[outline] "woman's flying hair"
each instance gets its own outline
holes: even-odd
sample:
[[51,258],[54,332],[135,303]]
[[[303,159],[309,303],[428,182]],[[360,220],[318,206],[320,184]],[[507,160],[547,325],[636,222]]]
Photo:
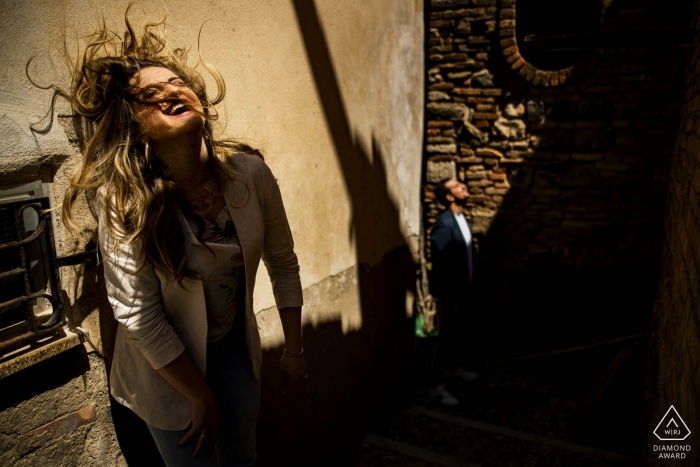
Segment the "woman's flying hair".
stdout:
[[[200,58],[195,65],[188,64],[188,51],[181,48],[170,49],[165,36],[165,18],[157,22],[146,24],[139,37],[128,19],[129,7],[125,14],[126,31],[121,35],[108,29],[104,21],[80,52],[74,66],[70,91],[55,91],[70,101],[73,113],[73,121],[83,159],[79,169],[72,179],[63,201],[63,221],[72,232],[78,232],[70,212],[80,193],[98,194],[106,210],[106,222],[115,240],[114,249],[121,243],[135,245],[140,249],[140,261],[147,261],[181,283],[184,278],[197,276],[187,265],[185,250],[185,238],[176,216],[178,205],[187,213],[201,215],[209,210],[211,201],[204,201],[195,205],[187,202],[168,178],[163,165],[147,150],[141,129],[132,110],[131,102],[151,103],[160,102],[157,92],[154,98],[129,82],[139,70],[148,67],[164,67],[176,74],[197,96],[203,105],[203,135],[209,154],[205,200],[212,200],[221,195],[228,180],[233,178],[242,183],[247,183],[226,161],[235,154],[243,152],[261,154],[246,145],[232,140],[218,140],[213,137],[212,123],[218,116],[213,106],[222,101],[225,93],[225,84],[219,72]],[[204,68],[217,83],[217,94],[212,97],[208,96],[199,68]]]

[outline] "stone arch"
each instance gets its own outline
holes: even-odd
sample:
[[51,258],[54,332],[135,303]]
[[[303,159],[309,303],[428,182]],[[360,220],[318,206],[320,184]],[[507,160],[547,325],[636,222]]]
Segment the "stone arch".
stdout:
[[[601,50],[597,50],[581,60],[578,64],[555,70],[543,70],[528,62],[521,54],[516,35],[516,0],[511,0],[502,5],[499,15],[499,22],[501,39],[500,43],[502,54],[512,70],[532,85],[546,87],[562,86],[575,77],[584,75],[594,68],[598,62]],[[604,15],[612,0],[604,0],[601,15]]]

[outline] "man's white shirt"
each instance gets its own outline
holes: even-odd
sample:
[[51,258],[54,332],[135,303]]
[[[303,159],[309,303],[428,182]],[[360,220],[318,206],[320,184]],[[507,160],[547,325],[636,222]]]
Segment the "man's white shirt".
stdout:
[[465,241],[468,253],[468,265],[469,279],[471,283],[473,272],[472,244],[472,237],[471,232],[466,219],[463,213],[457,214],[453,213],[456,220],[458,224]]

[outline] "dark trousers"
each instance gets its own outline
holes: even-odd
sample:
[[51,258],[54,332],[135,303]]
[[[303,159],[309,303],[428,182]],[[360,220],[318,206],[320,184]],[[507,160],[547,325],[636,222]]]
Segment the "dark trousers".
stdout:
[[180,448],[177,443],[190,430],[174,431],[163,430],[153,427],[149,428],[163,459],[168,467],[229,467],[254,465],[256,457],[256,428],[260,399],[260,381],[254,377],[250,365],[245,340],[244,317],[239,315],[234,322],[233,329],[218,341],[207,344],[207,381],[214,392],[220,415],[219,433],[214,452],[211,457],[201,454],[195,459],[191,458],[197,439]]
[[445,372],[454,371],[459,365],[469,368],[474,367],[477,352],[473,337],[474,333],[470,326],[468,307],[466,301],[459,301],[451,300],[438,304],[439,328],[440,330],[434,346],[432,368],[430,376],[430,384],[434,387],[445,382]]

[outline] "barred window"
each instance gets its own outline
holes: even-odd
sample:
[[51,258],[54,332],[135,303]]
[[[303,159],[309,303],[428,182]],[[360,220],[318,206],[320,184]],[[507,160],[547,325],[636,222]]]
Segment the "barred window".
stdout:
[[61,295],[59,267],[95,259],[95,251],[62,258],[57,257],[48,184],[38,181],[27,184],[0,189],[0,379],[52,355],[82,343],[85,334],[63,329],[66,323]]
[[595,37],[599,30],[603,4],[602,0],[573,1],[549,0],[519,0],[516,5],[516,39],[522,56],[535,67],[542,70],[555,70],[573,66],[580,62],[595,45]]

